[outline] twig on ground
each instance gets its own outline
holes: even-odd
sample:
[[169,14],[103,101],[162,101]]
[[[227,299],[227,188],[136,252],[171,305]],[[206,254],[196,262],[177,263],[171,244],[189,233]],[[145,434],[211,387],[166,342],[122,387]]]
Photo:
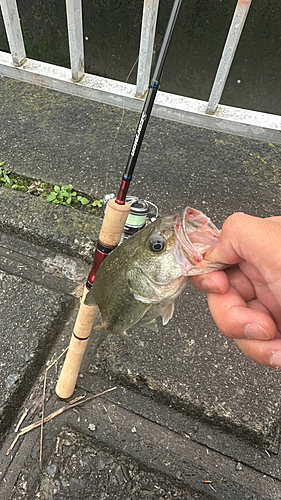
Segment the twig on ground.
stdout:
[[[117,389],[117,385],[100,393],[85,398],[85,396],[80,396],[76,398],[66,405],[48,415],[48,416],[44,418],[43,424],[50,421],[57,416],[68,410],[73,408],[83,403],[85,403],[103,395],[107,393]],[[16,443],[20,436],[21,436],[42,425],[42,419],[41,419],[20,430],[16,436],[16,437],[6,453],[6,455],[9,455]]]
[[25,408],[24,412],[20,418],[15,428],[15,432],[17,433],[18,432],[21,425],[23,421],[27,415],[29,411],[29,408]]
[[51,369],[55,364],[56,366],[59,360],[65,353],[68,349],[68,347],[60,354],[61,355],[52,362],[50,364],[45,371],[44,382],[42,398],[42,408],[41,425],[40,446],[40,456],[39,460],[41,469],[42,468],[42,464],[43,444],[43,440],[44,424],[45,404],[45,399],[47,380],[47,376],[49,369]]

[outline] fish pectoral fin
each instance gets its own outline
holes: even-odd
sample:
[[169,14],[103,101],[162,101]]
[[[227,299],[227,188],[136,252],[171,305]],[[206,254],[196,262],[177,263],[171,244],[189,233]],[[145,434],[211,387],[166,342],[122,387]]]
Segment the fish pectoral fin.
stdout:
[[172,302],[166,307],[162,314],[162,321],[163,325],[166,325],[172,317],[174,313],[174,302]]
[[119,336],[120,336],[126,340],[132,341],[131,340],[131,339],[128,335],[126,331],[124,330],[125,331],[121,331],[117,332]]
[[102,321],[93,327],[96,332],[100,332],[106,334],[112,333],[110,329],[108,327],[108,323],[104,321]]
[[104,329],[102,326],[103,325],[98,325],[94,327],[94,331],[98,332],[106,336],[107,335],[111,334],[112,332],[109,330]]
[[116,329],[110,330],[108,327],[108,326],[107,322],[103,322],[99,324],[95,326],[94,325],[94,330],[98,332],[102,333],[105,335],[113,334],[117,334],[123,338],[127,340],[131,340],[126,331],[124,330],[114,330]]
[[158,329],[157,324],[155,319],[147,323],[144,323],[142,326],[156,333],[158,333]]

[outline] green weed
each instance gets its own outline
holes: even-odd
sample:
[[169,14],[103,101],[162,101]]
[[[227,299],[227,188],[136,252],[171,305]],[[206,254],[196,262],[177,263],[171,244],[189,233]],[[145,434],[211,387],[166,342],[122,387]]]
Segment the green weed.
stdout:
[[61,186],[48,184],[48,183],[33,179],[13,173],[6,169],[1,168],[7,163],[3,160],[0,164],[0,185],[12,189],[26,192],[31,195],[42,196],[46,201],[67,206],[70,206],[74,208],[90,210],[93,213],[98,214],[103,203],[103,199],[97,199],[95,200],[87,198],[83,193],[79,193],[73,189],[73,185],[71,184]]
[[54,189],[46,199],[47,201],[63,205],[70,206],[73,200],[73,199],[77,197],[77,192],[73,191],[73,187],[70,183],[69,185],[64,185],[60,187],[57,185],[54,186]]
[[12,189],[24,191],[27,191],[27,187],[21,183],[20,184],[15,180],[14,176],[9,170],[1,168],[5,163],[5,161],[4,161],[0,163],[0,182],[1,183],[5,186]]

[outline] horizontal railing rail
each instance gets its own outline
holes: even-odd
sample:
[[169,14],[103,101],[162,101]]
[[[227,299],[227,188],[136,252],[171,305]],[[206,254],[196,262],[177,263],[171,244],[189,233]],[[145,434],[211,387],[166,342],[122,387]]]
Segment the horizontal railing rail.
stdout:
[[[0,51],[0,75],[100,102],[137,111],[142,110],[142,101],[148,88],[151,70],[156,24],[159,4],[159,0],[144,0],[136,85],[126,83],[85,73],[84,64],[82,9],[81,0],[66,0],[66,6],[70,61],[71,69],[27,58],[16,0],[1,0],[1,8],[9,45],[10,53]],[[165,92],[158,92],[152,114],[159,117],[185,123],[192,125],[256,139],[281,143],[281,116],[219,104],[252,0],[238,0],[208,102]]]

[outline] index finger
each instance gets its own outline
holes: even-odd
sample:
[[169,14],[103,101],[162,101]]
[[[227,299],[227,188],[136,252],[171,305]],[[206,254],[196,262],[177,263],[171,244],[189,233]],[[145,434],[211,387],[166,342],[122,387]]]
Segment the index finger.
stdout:
[[229,285],[229,281],[227,275],[224,271],[215,271],[200,275],[190,276],[190,280],[195,287],[204,292],[225,293],[228,291]]
[[237,339],[249,338],[267,340],[275,338],[277,330],[276,324],[270,315],[262,310],[254,309],[248,306],[246,302],[234,288],[230,285],[228,292],[224,294],[211,293],[207,293],[208,304],[213,318],[219,329],[226,337]]

